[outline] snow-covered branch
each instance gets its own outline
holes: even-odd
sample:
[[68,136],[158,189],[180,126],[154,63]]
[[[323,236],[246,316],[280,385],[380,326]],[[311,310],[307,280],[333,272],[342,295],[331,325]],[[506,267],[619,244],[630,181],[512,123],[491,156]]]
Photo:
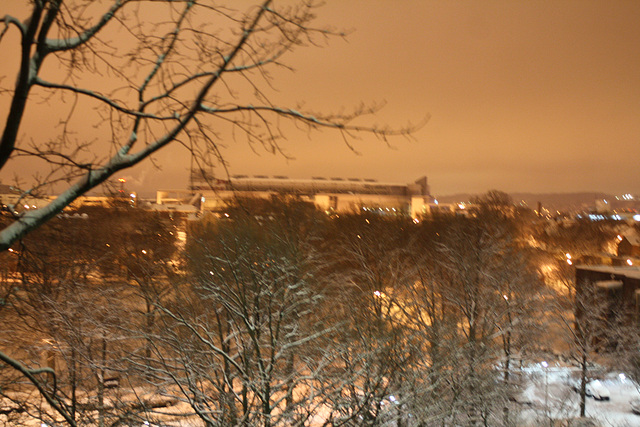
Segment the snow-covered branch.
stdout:
[[[128,0],[116,0],[107,12],[101,16],[97,23],[76,36],[64,39],[52,39],[46,38],[43,42],[43,49],[47,53],[72,50],[86,43],[108,24],[114,17],[117,11],[121,9]],[[44,31],[42,36],[46,37],[48,31]]]
[[112,99],[93,90],[81,88],[69,85],[50,82],[46,81],[39,77],[36,77],[34,81],[34,85],[50,89],[59,89],[87,96],[104,103],[116,110],[131,116],[159,120],[170,120],[175,118],[172,115],[160,116],[128,108],[119,104],[116,100]]
[[25,36],[27,30],[25,25],[20,21],[16,18],[10,15],[5,15],[2,20],[4,23],[4,27],[0,33],[0,42],[2,41],[3,37],[8,30],[11,24],[17,27],[23,37]]
[[46,401],[60,416],[62,416],[69,426],[75,427],[77,425],[75,421],[61,403],[55,396],[56,391],[54,389],[53,393],[46,389],[39,379],[38,381],[37,375],[44,374],[50,375],[55,379],[56,374],[53,369],[47,368],[30,369],[26,367],[18,361],[12,358],[0,350],[0,361],[6,364],[22,374],[31,384],[37,388],[41,396],[43,396]]

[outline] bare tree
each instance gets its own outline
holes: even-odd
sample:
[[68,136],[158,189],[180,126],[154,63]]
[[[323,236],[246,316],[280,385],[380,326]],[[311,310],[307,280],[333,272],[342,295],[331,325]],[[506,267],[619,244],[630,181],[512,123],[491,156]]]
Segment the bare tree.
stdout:
[[[106,326],[109,322],[107,313],[120,317],[111,311],[113,296],[119,290],[112,286],[106,291],[112,293],[110,297],[86,280],[86,274],[77,274],[79,264],[88,265],[87,260],[77,256],[70,260],[68,252],[52,256],[45,251],[33,252],[26,249],[27,243],[21,254],[21,262],[30,267],[21,271],[21,280],[14,283],[16,290],[10,301],[11,309],[7,321],[9,335],[2,346],[13,356],[21,356],[23,368],[39,373],[34,378],[48,398],[56,402],[73,422],[87,420],[80,406],[78,397],[83,391],[96,390],[95,385],[99,382],[97,365],[104,366],[97,355],[100,342],[104,341],[107,331],[113,329]],[[57,422],[55,414],[38,405],[38,399],[26,398],[21,403],[33,417],[47,423]],[[24,396],[28,388],[24,386],[24,377],[17,387],[13,387],[10,393]],[[51,242],[43,239],[43,233],[34,233],[33,237],[39,239],[38,248],[49,246]]]
[[411,338],[401,318],[402,314],[397,307],[403,304],[406,295],[403,291],[414,278],[412,269],[408,268],[407,244],[414,224],[410,218],[355,214],[345,215],[333,219],[329,234],[326,238],[325,267],[331,288],[330,308],[341,320],[340,332],[332,349],[337,361],[332,367],[333,378],[341,380],[343,384],[327,395],[329,414],[325,425],[378,425],[395,420],[400,426],[406,415],[404,411],[412,397],[403,395],[402,391],[410,361],[414,355],[410,350]]
[[331,323],[323,322],[326,315],[319,307],[324,293],[315,283],[310,270],[313,264],[304,219],[293,220],[289,215],[297,210],[283,204],[260,222],[240,210],[230,209],[231,218],[206,222],[193,230],[188,246],[189,280],[169,303],[161,306],[163,327],[152,338],[156,351],[150,375],[158,383],[164,381],[177,398],[189,404],[194,415],[207,425],[304,425],[316,412],[320,400],[318,374],[326,363],[320,341],[333,330]]
[[546,226],[540,229],[535,232],[537,241],[541,243],[546,251],[551,254],[563,256],[568,253],[573,258],[572,262],[593,263],[589,261],[591,257],[599,257],[608,251],[608,247],[615,239],[617,233],[615,230],[615,222],[611,221],[591,221],[588,219],[584,218],[565,224],[561,223],[557,224],[542,223]]
[[[19,214],[19,218],[0,232],[0,248],[6,250],[14,241],[55,215],[77,197],[107,180],[116,172],[135,165],[173,142],[187,147],[203,167],[222,157],[218,144],[226,129],[244,135],[248,142],[278,153],[283,135],[278,123],[289,120],[312,129],[334,128],[349,140],[353,132],[368,131],[383,139],[392,135],[408,135],[413,128],[393,129],[357,125],[353,120],[376,111],[376,107],[359,107],[347,114],[321,114],[279,105],[269,99],[270,70],[285,66],[286,54],[298,47],[322,43],[328,37],[342,33],[312,26],[316,1],[284,2],[265,0],[239,11],[237,1],[225,5],[204,0],[161,1],[113,0],[97,3],[86,0],[39,0],[31,2],[29,15],[23,19],[6,14],[0,38],[13,28],[18,31],[21,40],[18,77],[14,86],[3,91],[12,98],[0,142],[0,169],[17,154],[43,160],[50,171],[43,174],[38,186],[25,190],[25,194],[36,192],[40,185],[64,179],[73,183],[46,207]],[[62,128],[49,141],[19,142],[20,131],[28,105],[39,97],[69,105],[61,113]],[[85,141],[73,139],[78,109],[96,111],[96,121],[103,122],[106,140]],[[47,72],[49,67],[61,67],[65,73],[57,79]],[[101,86],[92,81],[95,75],[103,76]]]
[[[383,140],[392,135],[409,135],[414,128],[394,129],[357,124],[357,118],[376,112],[377,106],[356,108],[347,113],[322,113],[278,104],[269,97],[272,69],[287,68],[286,57],[294,48],[320,44],[328,37],[344,35],[339,32],[313,26],[315,1],[284,2],[265,0],[241,9],[237,2],[215,3],[205,0],[112,0],[97,2],[86,0],[33,0],[25,17],[8,14],[3,16],[0,43],[9,31],[17,31],[20,39],[17,78],[12,86],[9,79],[0,77],[2,95],[9,98],[9,107],[0,138],[0,169],[21,155],[43,163],[34,185],[22,189],[22,196],[34,195],[54,182],[63,185],[63,191],[47,205],[38,209],[22,210],[19,203],[7,207],[6,214],[10,221],[0,231],[0,250],[5,250],[28,233],[57,215],[76,198],[106,181],[119,171],[140,163],[168,145],[185,146],[201,168],[223,160],[219,143],[225,135],[243,135],[249,144],[277,153],[284,135],[280,125],[288,121],[308,129],[334,128],[348,143],[355,132],[371,132]],[[22,136],[28,108],[41,99],[59,106],[46,113],[59,114],[60,126],[50,130],[46,140],[32,138],[28,132]],[[29,370],[1,351],[0,360],[21,372],[39,388],[38,382]],[[81,122],[95,124],[99,137],[94,140],[76,139]],[[94,111],[90,119],[84,113]],[[62,408],[60,413],[70,422]]]
[[[132,387],[141,384],[131,374],[131,360],[146,347],[139,344],[145,335],[139,331],[150,327],[149,299],[156,300],[160,286],[156,283],[162,274],[158,271],[146,281],[140,277],[154,259],[160,271],[163,258],[172,255],[172,238],[162,237],[170,232],[156,222],[156,213],[134,212],[127,216],[101,209],[91,209],[89,215],[75,215],[56,218],[23,239],[20,250],[5,253],[19,259],[19,274],[11,276],[12,291],[6,309],[2,311],[7,329],[7,336],[0,345],[13,357],[20,357],[22,368],[39,373],[34,378],[45,393],[69,416],[68,423],[103,425],[151,418],[150,411],[155,402],[144,397],[132,398]],[[37,397],[29,397],[23,378],[17,377],[10,387],[3,387],[4,396],[20,396],[13,407],[47,423],[57,422],[60,417],[44,405],[36,410]],[[127,241],[136,248],[148,248],[146,262],[138,262],[134,270],[108,268],[104,261],[117,265],[129,264],[134,249],[123,242]],[[155,253],[149,249],[152,244],[156,245]]]
[[494,191],[476,200],[471,217],[436,218],[433,222],[423,221],[420,232],[421,240],[412,252],[415,259],[416,279],[409,288],[410,296],[406,305],[408,323],[418,335],[424,362],[431,375],[420,380],[432,386],[423,388],[432,392],[419,397],[417,401],[428,401],[429,397],[437,396],[437,403],[431,405],[431,411],[422,414],[434,422],[459,424],[496,423],[499,418],[498,407],[502,408],[502,424],[509,425],[516,421],[511,415],[508,399],[517,391],[511,373],[513,360],[526,348],[524,336],[531,326],[539,280],[524,248],[519,241],[519,228],[516,222],[517,211],[504,193]]
[[623,296],[619,289],[606,287],[586,275],[576,277],[574,267],[570,267],[566,270],[572,273],[572,278],[564,283],[572,289],[556,296],[554,306],[555,310],[554,315],[563,328],[564,341],[568,346],[567,354],[579,369],[577,378],[573,377],[571,386],[579,393],[579,416],[584,417],[586,412],[587,398],[587,384],[604,373],[596,369],[599,363],[615,362],[617,367],[625,362],[627,346],[636,347],[637,335],[634,317],[622,303]]

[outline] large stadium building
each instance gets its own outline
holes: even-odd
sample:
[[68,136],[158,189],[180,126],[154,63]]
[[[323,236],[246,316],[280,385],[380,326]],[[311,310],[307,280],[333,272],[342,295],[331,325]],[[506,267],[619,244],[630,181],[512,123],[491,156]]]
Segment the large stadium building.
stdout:
[[426,176],[419,178],[414,183],[404,184],[382,183],[372,179],[325,177],[314,177],[310,179],[290,179],[284,176],[244,175],[235,175],[223,180],[204,173],[194,173],[191,177],[191,184],[189,190],[161,190],[157,192],[156,205],[158,209],[176,210],[191,206],[201,211],[222,212],[234,199],[251,198],[259,198],[266,199],[282,195],[295,196],[315,204],[317,208],[327,212],[344,213],[353,213],[361,211],[376,211],[382,213],[410,215],[415,218],[430,213],[437,207],[437,203],[431,195]]

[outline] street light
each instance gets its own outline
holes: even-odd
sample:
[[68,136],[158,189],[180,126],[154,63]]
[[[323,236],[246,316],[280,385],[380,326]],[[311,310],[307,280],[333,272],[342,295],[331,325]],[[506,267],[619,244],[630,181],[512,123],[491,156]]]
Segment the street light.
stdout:
[[119,178],[118,181],[120,185],[119,192],[121,195],[124,194],[124,184],[126,183],[126,179],[122,178]]
[[549,420],[549,424],[551,425],[551,421],[550,416],[548,404],[548,364],[546,361],[542,361],[541,364],[544,367],[545,371],[545,409],[546,415]]

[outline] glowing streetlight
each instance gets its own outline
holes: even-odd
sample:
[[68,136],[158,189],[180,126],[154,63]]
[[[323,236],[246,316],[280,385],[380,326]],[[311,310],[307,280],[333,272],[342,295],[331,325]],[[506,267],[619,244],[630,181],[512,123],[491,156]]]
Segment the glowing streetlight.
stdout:
[[544,368],[545,372],[545,411],[547,412],[547,416],[549,416],[548,414],[549,410],[548,405],[548,364],[546,361],[542,361],[541,364]]

